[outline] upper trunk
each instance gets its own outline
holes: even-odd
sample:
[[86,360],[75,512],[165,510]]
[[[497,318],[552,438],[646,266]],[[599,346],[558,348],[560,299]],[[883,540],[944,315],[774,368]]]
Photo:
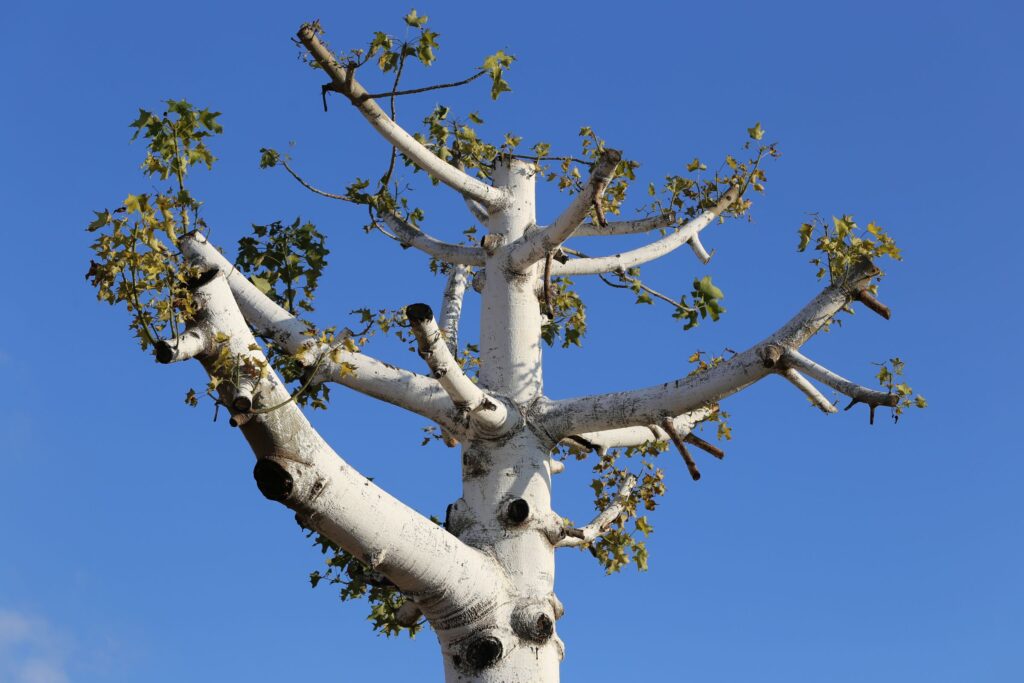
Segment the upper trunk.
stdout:
[[[449,509],[448,529],[460,539],[494,557],[512,587],[490,618],[481,621],[475,632],[454,637],[440,630],[447,681],[557,682],[563,647],[554,630],[555,620],[561,616],[561,607],[554,595],[554,544],[563,532],[561,521],[551,510],[550,450],[522,419],[513,432],[494,439],[476,438],[463,445],[463,497]],[[542,322],[535,288],[539,270],[536,264],[519,273],[509,267],[507,246],[535,225],[535,170],[531,164],[509,159],[495,168],[495,185],[506,189],[510,200],[503,210],[492,212],[487,223],[489,233],[484,245],[487,252],[486,277],[482,293],[480,384],[524,414],[542,390],[540,334]]]

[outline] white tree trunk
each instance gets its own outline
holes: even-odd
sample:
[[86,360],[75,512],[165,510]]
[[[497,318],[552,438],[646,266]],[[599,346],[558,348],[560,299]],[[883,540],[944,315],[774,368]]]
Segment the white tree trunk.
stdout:
[[[553,627],[562,610],[553,593],[554,569],[554,545],[564,534],[560,518],[551,511],[550,447],[530,430],[528,422],[521,418],[512,430],[492,438],[483,432],[463,442],[463,496],[452,506],[449,528],[463,541],[492,555],[511,581],[508,602],[489,635],[492,653],[502,653],[490,666],[466,668],[465,653],[459,653],[442,637],[447,681],[557,682],[562,649]],[[542,392],[540,334],[542,322],[535,290],[540,268],[534,263],[519,273],[509,263],[510,246],[535,223],[535,181],[533,165],[515,161],[495,169],[495,186],[505,188],[511,198],[506,208],[490,212],[485,242],[487,278],[482,292],[480,385],[520,415],[525,414]]]

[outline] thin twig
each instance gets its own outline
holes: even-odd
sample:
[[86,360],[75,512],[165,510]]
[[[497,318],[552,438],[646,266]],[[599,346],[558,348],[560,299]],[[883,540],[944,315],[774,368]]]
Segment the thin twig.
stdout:
[[317,194],[328,198],[350,202],[355,202],[352,198],[344,195],[340,195],[321,190],[311,185],[295,172],[285,160],[281,157],[280,162],[289,173],[296,180],[307,189]]
[[362,101],[387,97],[393,98],[400,96],[424,93],[430,91],[455,87],[465,85],[473,81],[487,73],[485,70],[481,70],[472,76],[460,81],[429,86],[401,91],[395,90],[389,92],[372,94],[368,93],[359,98]]

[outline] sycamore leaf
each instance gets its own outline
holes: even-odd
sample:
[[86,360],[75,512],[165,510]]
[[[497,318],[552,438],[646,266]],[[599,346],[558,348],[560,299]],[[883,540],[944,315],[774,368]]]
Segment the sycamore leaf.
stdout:
[[272,286],[270,282],[265,278],[257,276],[252,276],[250,279],[253,284],[262,292],[260,293],[266,294],[270,290]]
[[695,284],[698,290],[708,298],[713,299],[719,299],[724,298],[724,293],[719,288],[712,284],[711,280],[711,276],[705,276],[697,282]]
[[428,18],[427,16],[419,16],[415,9],[411,9],[411,11],[403,18],[406,24],[411,27],[418,28],[423,26],[427,22]]

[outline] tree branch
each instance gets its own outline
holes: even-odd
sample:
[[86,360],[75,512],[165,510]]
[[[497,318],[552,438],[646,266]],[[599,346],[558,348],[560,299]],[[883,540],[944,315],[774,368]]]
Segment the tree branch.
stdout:
[[406,306],[406,314],[418,343],[419,355],[425,360],[434,377],[451,398],[463,422],[472,424],[490,436],[506,431],[515,420],[502,401],[486,393],[466,375],[445,343],[429,306],[420,303]]
[[212,347],[212,337],[205,325],[199,325],[186,330],[182,335],[170,340],[160,340],[153,342],[157,361],[164,364],[191,359],[201,354],[209,352]]
[[[405,247],[414,247],[433,257],[448,263],[460,263],[470,265],[484,265],[484,252],[477,247],[452,244],[438,240],[393,213],[378,212],[382,219],[394,230],[396,239]],[[299,175],[285,159],[278,161],[296,181],[315,194],[332,199],[349,202],[355,201],[350,197],[329,192],[316,188]],[[467,199],[467,203],[473,203],[473,200]]]
[[461,194],[481,202],[488,210],[503,207],[508,200],[504,192],[468,175],[435,155],[390,118],[354,77],[353,73],[341,66],[330,51],[319,39],[316,28],[310,24],[304,24],[298,31],[298,39],[309,51],[315,61],[331,79],[331,89],[345,95],[374,128],[392,145],[414,164],[433,178],[447,185]]
[[440,241],[427,234],[398,216],[390,213],[382,213],[381,218],[394,232],[403,246],[415,248],[439,260],[449,263],[476,266],[483,266],[485,262],[485,256],[483,250],[478,247],[459,245]]
[[440,326],[449,350],[453,356],[457,356],[459,352],[459,327],[465,291],[468,285],[470,271],[467,266],[457,264],[452,266],[449,271],[442,303]]
[[316,365],[317,381],[333,381],[364,394],[406,409],[432,420],[449,429],[459,430],[457,415],[444,390],[436,380],[389,365],[364,354],[322,344],[309,326],[279,306],[260,291],[199,233],[191,233],[180,240],[182,252],[189,261],[207,270],[214,269],[224,274],[233,295],[247,322],[262,336],[271,340],[308,367]]
[[843,280],[826,288],[786,324],[760,343],[713,367],[664,384],[636,390],[548,402],[535,408],[538,414],[534,422],[555,443],[570,435],[660,422],[666,415],[679,415],[719,401],[771,373],[787,350],[795,350],[801,346],[851,300],[853,293],[867,284],[878,271],[870,262],[864,261],[852,267]]
[[812,403],[825,413],[833,413],[838,412],[837,408],[812,384],[801,374],[791,367],[786,367],[780,374],[805,394]]
[[682,457],[693,480],[697,481],[702,477],[694,460],[686,447],[683,436],[675,429],[673,421],[667,417],[663,422],[663,427],[668,434],[672,442],[676,447]]
[[[292,509],[303,526],[314,529],[382,575],[413,599],[437,627],[457,628],[463,624],[451,622],[452,613],[479,615],[495,610],[495,586],[508,582],[491,558],[464,543],[427,518],[401,503],[350,467],[323,440],[292,401],[280,378],[271,370],[260,374],[253,397],[254,412],[238,424],[257,458],[253,476],[263,495]],[[196,288],[195,295],[206,324],[233,359],[244,357],[255,365],[270,368],[235,302],[224,272],[218,272]],[[218,365],[222,353],[208,354],[200,358],[212,378],[219,378],[218,392],[221,402],[230,405],[237,399],[234,383],[222,380],[223,368]]]
[[[669,442],[670,436],[661,424],[648,424],[577,434],[570,437],[564,442],[572,447],[578,444],[594,450],[602,456],[608,449],[638,447],[653,441]],[[719,409],[717,405],[702,407],[673,418],[673,425],[680,434],[689,435],[696,424],[713,416]]]
[[584,222],[574,232],[572,237],[596,236],[610,236],[646,233],[655,230],[669,228],[675,225],[676,217],[674,213],[669,212],[662,215],[633,220],[619,221],[608,221],[605,225],[589,222]]
[[780,364],[787,369],[803,371],[808,375],[848,396],[853,400],[847,409],[858,403],[865,403],[873,408],[880,405],[887,406],[896,406],[900,397],[896,394],[874,390],[864,387],[842,377],[804,356],[794,349],[787,349],[781,357]]
[[556,547],[576,547],[588,545],[606,532],[608,527],[623,511],[630,495],[637,482],[635,475],[629,475],[620,487],[613,502],[587,525],[581,528],[566,528],[566,536],[556,543]]
[[510,265],[517,270],[521,270],[545,257],[548,253],[552,252],[574,233],[579,227],[596,202],[600,202],[621,158],[621,152],[614,150],[605,150],[595,163],[588,181],[582,191],[578,193],[563,213],[547,228],[525,234],[510,252]]
[[730,189],[715,206],[683,225],[676,231],[656,241],[636,249],[611,256],[575,259],[556,265],[554,275],[577,275],[596,274],[626,270],[632,267],[638,266],[664,256],[690,241],[740,197],[739,190],[735,187]]
[[701,242],[698,235],[694,235],[689,239],[689,244],[694,253],[701,262],[705,264],[709,263],[712,255],[708,253]]

